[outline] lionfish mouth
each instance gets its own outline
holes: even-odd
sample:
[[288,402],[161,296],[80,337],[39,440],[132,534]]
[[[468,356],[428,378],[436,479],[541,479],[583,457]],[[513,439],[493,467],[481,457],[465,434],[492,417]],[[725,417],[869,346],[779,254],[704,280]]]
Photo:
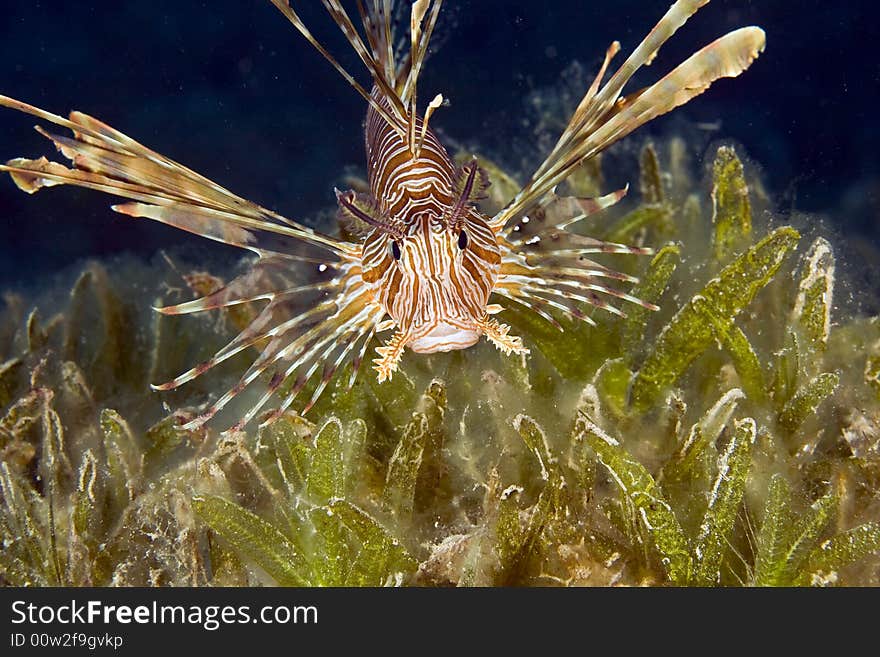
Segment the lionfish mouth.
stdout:
[[443,352],[464,349],[473,345],[480,339],[480,333],[476,327],[466,328],[444,322],[440,322],[427,333],[412,340],[408,345],[411,350],[417,353],[426,353]]

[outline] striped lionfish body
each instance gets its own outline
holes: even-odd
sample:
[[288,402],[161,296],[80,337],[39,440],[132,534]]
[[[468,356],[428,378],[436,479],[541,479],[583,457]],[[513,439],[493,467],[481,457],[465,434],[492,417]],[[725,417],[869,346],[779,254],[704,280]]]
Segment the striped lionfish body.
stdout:
[[[738,76],[764,48],[764,33],[752,26],[727,34],[691,56],[655,84],[629,96],[621,96],[624,85],[707,0],[677,0],[648,35],[604,85],[605,73],[621,46],[613,42],[601,68],[548,157],[506,207],[491,217],[476,208],[489,181],[475,160],[456,166],[428,124],[444,100],[437,94],[422,115],[417,109],[417,84],[443,0],[417,0],[411,3],[409,33],[402,48],[393,40],[391,0],[356,1],[358,26],[340,0],[321,0],[324,7],[368,71],[372,84],[365,88],[316,40],[287,0],[271,1],[365,101],[368,107],[365,128],[369,192],[336,191],[340,218],[359,239],[351,241],[328,236],[252,203],[85,114],[73,111],[68,119],[1,95],[0,103],[72,131],[70,138],[40,130],[73,164],[72,168],[45,159],[16,158],[1,166],[22,190],[32,193],[44,187],[69,184],[100,190],[128,200],[112,208],[130,217],[145,217],[254,252],[258,257],[251,269],[218,291],[197,300],[157,309],[164,314],[185,314],[261,300],[264,304],[254,320],[212,358],[155,389],[173,389],[253,346],[260,351],[235,386],[184,427],[199,427],[258,379],[267,383],[236,427],[249,423],[277,393],[281,398],[277,409],[263,419],[266,424],[287,410],[311,380],[315,387],[302,412],[311,408],[341,366],[350,363],[352,385],[374,335],[390,332],[373,363],[381,382],[393,375],[405,348],[422,353],[468,348],[484,336],[504,352],[528,353],[521,340],[493,316],[504,309],[494,299],[520,304],[561,328],[555,317],[563,314],[591,323],[590,307],[621,314],[613,299],[652,307],[605,282],[635,280],[588,259],[594,253],[650,253],[649,249],[613,244],[569,232],[567,227],[621,200],[627,189],[594,199],[556,196],[555,189],[573,169],[648,121],[691,100],[719,78]],[[318,263],[316,281],[291,281],[294,263]]]
[[482,333],[488,301],[497,279],[501,255],[495,234],[484,217],[469,204],[479,170],[474,163],[458,170],[441,144],[429,129],[421,133],[424,123],[416,117],[415,127],[420,139],[415,145],[391,126],[371,108],[367,116],[366,137],[370,190],[378,216],[390,218],[389,230],[374,230],[365,240],[362,260],[364,280],[370,285],[376,299],[401,329],[387,353],[390,357],[380,364],[380,378],[389,377],[398,357],[393,351],[404,345],[416,352],[425,353],[465,348],[475,343]]

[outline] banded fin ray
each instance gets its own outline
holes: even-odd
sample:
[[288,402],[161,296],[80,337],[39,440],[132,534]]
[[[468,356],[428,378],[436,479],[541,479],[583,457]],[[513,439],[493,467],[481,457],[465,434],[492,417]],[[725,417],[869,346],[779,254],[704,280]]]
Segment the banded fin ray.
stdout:
[[131,216],[150,218],[215,240],[250,250],[260,255],[278,253],[293,256],[302,255],[302,244],[343,256],[355,256],[356,250],[352,245],[332,238],[243,199],[185,167],[151,150],[94,118],[80,112],[71,112],[69,120],[9,97],[0,96],[0,105],[21,111],[70,129],[74,138],[57,137],[38,127],[39,132],[54,142],[59,151],[74,162],[72,169],[43,157],[35,160],[16,158],[0,166],[0,170],[10,173],[17,186],[27,193],[34,193],[45,187],[67,184],[103,191],[135,202],[112,206],[115,211]]
[[243,273],[213,292],[196,299],[178,304],[155,308],[158,312],[168,315],[188,314],[262,301],[274,301],[314,293],[325,296],[338,287],[340,282],[336,267],[314,267],[310,278],[315,279],[310,282],[303,281],[304,272],[293,270],[288,258],[273,256],[258,259]]
[[635,72],[654,58],[662,45],[709,0],[677,0],[649,34],[604,87],[600,88],[602,75],[617,49],[614,45],[609,49],[605,64],[572,117],[554,149],[510,203],[493,217],[492,226],[499,231],[511,220],[530,208],[567,177],[577,165],[595,155],[647,122],[680,106],[703,92],[717,79],[735,77],[747,69],[764,48],[766,36],[759,27],[746,27],[730,32],[692,55],[655,84],[628,97],[620,98],[622,89]]
[[370,94],[330,53],[312,34],[305,24],[287,0],[271,0],[272,3],[302,35],[328,62],[359,95],[391,126],[398,130],[402,131],[406,116],[405,112],[400,112],[399,98],[393,107],[395,112],[391,111]]
[[549,231],[562,231],[571,225],[596,214],[618,203],[628,192],[628,185],[621,189],[596,198],[566,196],[560,197],[551,192],[526,216],[510,224],[501,232],[501,236],[509,240],[514,244],[520,245]]
[[[283,324],[258,336],[250,336],[246,342],[269,338],[269,342],[235,385],[217,400],[204,412],[182,427],[186,429],[196,429],[211,419],[235,398],[270,370],[275,371],[262,394],[241,417],[235,428],[240,428],[250,421],[279,390],[286,381],[293,379],[291,390],[285,394],[280,405],[262,424],[269,423],[285,412],[317,372],[318,368],[324,366],[312,397],[307,403],[306,409],[313,404],[332,378],[342,360],[364,336],[368,339],[384,311],[372,304],[364,287],[343,291],[335,298],[324,302],[301,315],[298,321]],[[185,374],[161,388],[168,389],[184,383]],[[221,359],[228,358],[232,350],[239,350],[244,343],[240,343],[221,355]],[[213,358],[209,366],[217,364]]]
[[278,298],[267,304],[243,330],[208,360],[189,369],[165,383],[152,385],[153,389],[165,391],[175,389],[199,376],[239,353],[262,342],[268,341],[250,367],[259,367],[273,356],[280,347],[278,337],[288,335],[291,331],[305,332],[313,328],[332,315],[337,310],[333,301],[324,301],[304,311],[297,311],[300,304],[292,300]]
[[582,255],[606,253],[611,254],[652,255],[655,251],[649,247],[636,247],[585,236],[554,228],[548,228],[530,237],[512,241],[511,244],[525,257],[541,254],[561,254]]

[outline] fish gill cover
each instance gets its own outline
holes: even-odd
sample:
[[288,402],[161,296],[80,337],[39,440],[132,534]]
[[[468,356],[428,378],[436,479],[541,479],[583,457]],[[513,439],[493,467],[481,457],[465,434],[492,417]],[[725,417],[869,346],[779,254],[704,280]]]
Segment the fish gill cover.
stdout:
[[[621,180],[633,183],[622,204],[590,218],[586,233],[609,241],[654,247],[652,258],[609,257],[608,263],[640,280],[631,293],[661,309],[629,308],[626,317],[596,315],[596,327],[558,315],[559,328],[513,304],[501,315],[532,349],[528,356],[504,357],[486,343],[449,354],[407,354],[392,381],[379,384],[370,372],[347,388],[349,370],[341,373],[305,417],[290,411],[269,427],[222,433],[212,424],[189,432],[179,429],[241,371],[241,362],[161,397],[145,388],[209,357],[253,318],[260,304],[241,304],[207,316],[180,318],[151,313],[149,307],[177,303],[218,290],[232,270],[205,271],[192,254],[91,261],[70,282],[8,295],[0,323],[0,533],[0,578],[9,585],[250,585],[512,585],[791,585],[878,584],[880,427],[880,320],[847,304],[846,244],[802,216],[780,214],[741,145],[666,137],[634,138],[578,168],[563,185],[574,196],[594,196]],[[589,81],[576,65],[553,87],[535,89],[526,104],[536,144],[555,138]],[[478,133],[459,156],[476,154],[493,183],[480,207],[489,214],[501,208],[532,169],[504,152],[481,150]]]

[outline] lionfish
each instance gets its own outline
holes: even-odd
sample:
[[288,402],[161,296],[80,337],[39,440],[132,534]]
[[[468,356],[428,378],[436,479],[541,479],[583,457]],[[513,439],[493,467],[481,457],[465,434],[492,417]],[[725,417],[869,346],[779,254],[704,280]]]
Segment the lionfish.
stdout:
[[[640,126],[703,93],[715,79],[739,76],[764,48],[765,35],[759,27],[746,27],[730,32],[688,58],[655,84],[625,97],[621,91],[636,71],[653,60],[661,46],[709,0],[677,0],[614,74],[603,84],[609,65],[621,47],[616,41],[608,48],[599,71],[549,155],[509,203],[492,217],[481,212],[477,205],[490,181],[475,159],[456,166],[428,123],[444,100],[439,93],[418,113],[418,83],[443,0],[417,0],[411,3],[408,39],[394,40],[392,0],[357,0],[355,19],[339,0],[321,2],[370,75],[370,86],[362,86],[312,34],[287,0],[270,1],[366,102],[365,137],[369,192],[336,191],[340,218],[363,228],[352,240],[332,237],[243,199],[193,171],[153,151],[91,116],[73,110],[67,119],[3,95],[0,104],[71,130],[72,136],[60,136],[36,127],[73,164],[73,168],[45,159],[13,159],[1,166],[25,193],[64,183],[99,190],[128,200],[111,208],[130,217],[145,217],[256,253],[254,266],[221,289],[196,300],[156,309],[171,316],[259,301],[266,302],[251,322],[213,357],[154,389],[172,390],[253,346],[257,355],[236,384],[183,428],[197,429],[263,375],[269,383],[235,426],[241,429],[278,393],[280,405],[261,420],[266,425],[286,411],[310,381],[316,386],[302,412],[312,407],[342,364],[352,364],[349,385],[353,384],[373,336],[392,331],[372,361],[380,383],[392,377],[406,348],[421,354],[469,348],[483,336],[505,354],[527,354],[523,341],[493,316],[505,309],[495,300],[516,303],[561,328],[553,312],[594,323],[584,308],[593,307],[623,315],[610,299],[657,308],[603,282],[636,280],[587,258],[598,253],[645,254],[652,250],[606,242],[567,231],[573,224],[621,200],[626,188],[598,198],[559,197],[554,190],[573,170]],[[318,265],[312,282],[290,280],[295,263]],[[560,222],[547,221],[553,206],[568,218]]]

